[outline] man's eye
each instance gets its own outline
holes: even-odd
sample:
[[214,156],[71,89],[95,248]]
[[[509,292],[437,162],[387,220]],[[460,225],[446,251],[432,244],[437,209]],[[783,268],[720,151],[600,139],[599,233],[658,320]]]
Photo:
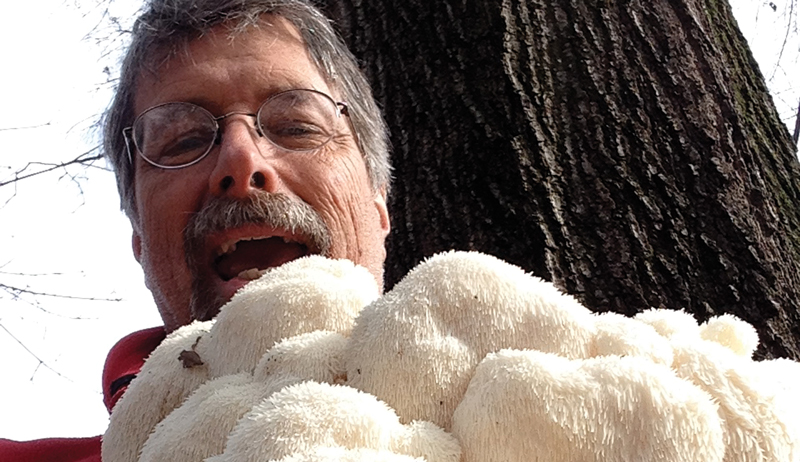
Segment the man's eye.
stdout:
[[169,163],[179,162],[185,159],[201,155],[208,147],[210,143],[208,137],[196,135],[187,135],[179,138],[170,140],[165,142],[159,151],[158,154],[160,160]]
[[310,137],[324,134],[323,130],[315,125],[311,124],[301,124],[288,124],[279,128],[273,132],[279,136],[294,137]]
[[331,135],[324,128],[312,123],[293,121],[285,121],[279,124],[274,124],[267,129],[267,134],[270,139],[281,147],[292,150],[306,150],[313,149],[322,145],[329,140]]

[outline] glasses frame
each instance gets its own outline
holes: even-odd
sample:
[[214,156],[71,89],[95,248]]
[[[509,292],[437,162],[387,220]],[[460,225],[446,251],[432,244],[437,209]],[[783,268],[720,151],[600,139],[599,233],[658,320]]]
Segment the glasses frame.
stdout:
[[[156,167],[169,170],[174,170],[189,167],[203,160],[221,140],[222,136],[219,122],[233,115],[242,115],[254,118],[254,126],[259,137],[265,138],[276,147],[287,151],[300,152],[305,152],[318,149],[327,144],[333,136],[318,146],[308,149],[290,149],[279,145],[270,138],[266,136],[260,120],[263,109],[272,100],[282,95],[295,92],[311,92],[322,96],[334,105],[337,118],[343,115],[349,118],[349,107],[347,103],[342,101],[336,101],[330,96],[320,91],[312,89],[290,89],[273,94],[261,103],[257,112],[253,113],[240,111],[233,111],[216,117],[209,111],[201,106],[187,102],[166,102],[150,107],[137,116],[131,126],[123,128],[122,133],[125,141],[128,160],[133,166],[133,156],[131,152],[132,143],[137,153],[145,162]],[[214,124],[214,139],[203,153],[195,159],[187,163],[178,165],[162,165],[148,158],[139,148],[133,136],[133,130],[140,118],[152,110],[165,106],[174,104],[189,105],[205,113]]]

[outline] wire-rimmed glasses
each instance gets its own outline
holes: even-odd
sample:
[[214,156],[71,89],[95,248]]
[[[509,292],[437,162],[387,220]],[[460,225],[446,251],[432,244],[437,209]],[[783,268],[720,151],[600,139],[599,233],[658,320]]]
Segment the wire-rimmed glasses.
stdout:
[[216,117],[204,108],[188,102],[170,102],[157,105],[146,110],[136,118],[132,126],[123,129],[129,160],[132,161],[131,142],[142,159],[153,165],[165,169],[177,169],[192,165],[203,159],[221,139],[220,121],[233,115],[246,115],[254,118],[257,132],[279,148],[289,151],[312,151],[325,145],[336,133],[337,120],[342,114],[348,115],[346,102],[336,102],[329,96],[319,91],[307,89],[295,89],[274,94],[263,102],[256,113],[232,112]]

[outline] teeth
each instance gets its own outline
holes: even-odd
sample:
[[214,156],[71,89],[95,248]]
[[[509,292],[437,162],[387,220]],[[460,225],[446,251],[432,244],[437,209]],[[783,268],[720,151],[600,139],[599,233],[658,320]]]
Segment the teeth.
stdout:
[[236,250],[236,242],[227,242],[222,245],[219,251],[219,255],[224,255],[230,253],[231,253]]
[[[239,239],[235,241],[231,241],[223,243],[217,251],[216,254],[217,257],[224,255],[229,254],[233,252],[237,249],[237,243],[240,242],[264,239],[268,238],[269,236],[265,237],[253,236],[251,237],[244,237]],[[294,244],[298,242],[297,240],[292,237],[282,236],[280,237],[284,243],[290,244]],[[272,237],[278,237],[277,235]]]
[[239,273],[237,277],[242,279],[249,280],[253,280],[257,279],[267,272],[267,270],[259,270],[256,268],[250,268],[252,269],[245,270]]

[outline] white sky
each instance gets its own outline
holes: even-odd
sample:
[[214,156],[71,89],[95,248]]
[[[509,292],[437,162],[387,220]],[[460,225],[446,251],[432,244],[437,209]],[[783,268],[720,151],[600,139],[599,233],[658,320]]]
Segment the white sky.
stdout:
[[[72,168],[69,177],[61,171],[0,188],[0,283],[39,291],[95,298],[122,298],[121,302],[80,300],[24,295],[17,299],[0,289],[0,437],[22,440],[58,436],[92,436],[104,432],[108,420],[100,389],[101,372],[107,351],[124,334],[161,323],[130,249],[130,226],[120,210],[112,173],[100,170]],[[106,24],[98,0],[38,0],[4,3],[4,25],[0,30],[0,58],[4,71],[0,77],[0,181],[28,162],[56,162],[71,159],[98,143],[90,128],[111,97],[103,68],[116,66],[116,56],[105,53],[119,47],[107,42],[99,45],[86,36],[98,25]],[[790,0],[773,0],[776,10],[760,0],[731,0],[740,23],[760,63],[782,117],[793,130],[800,90],[790,77],[800,75],[800,42],[796,29],[790,30],[779,66],[774,63],[785,39]],[[112,13],[129,17],[139,5],[139,0],[116,0]],[[38,276],[16,276],[12,273],[43,274]],[[43,366],[34,354],[57,372]],[[91,35],[103,36],[102,30]]]
[[[69,172],[83,177],[74,181],[62,171],[19,182],[15,192],[13,185],[0,188],[0,273],[47,273],[47,275],[22,277],[0,274],[0,284],[14,285],[36,291],[96,298],[123,298],[123,302],[87,301],[23,295],[16,301],[6,292],[0,290],[0,438],[27,439],[50,436],[87,436],[102,433],[108,421],[100,390],[100,376],[107,351],[121,337],[132,331],[161,323],[130,250],[130,225],[119,210],[113,175],[103,170],[74,168]],[[36,128],[0,131],[0,182],[30,161],[55,162],[71,159],[95,145],[90,128],[111,97],[103,69],[117,60],[101,58],[104,50],[84,38],[101,20],[101,10],[85,0],[78,5],[62,0],[23,1],[4,4],[4,25],[0,30],[0,58],[4,71],[0,79],[0,128],[40,126]],[[48,369],[21,346],[12,335],[57,372]]]

